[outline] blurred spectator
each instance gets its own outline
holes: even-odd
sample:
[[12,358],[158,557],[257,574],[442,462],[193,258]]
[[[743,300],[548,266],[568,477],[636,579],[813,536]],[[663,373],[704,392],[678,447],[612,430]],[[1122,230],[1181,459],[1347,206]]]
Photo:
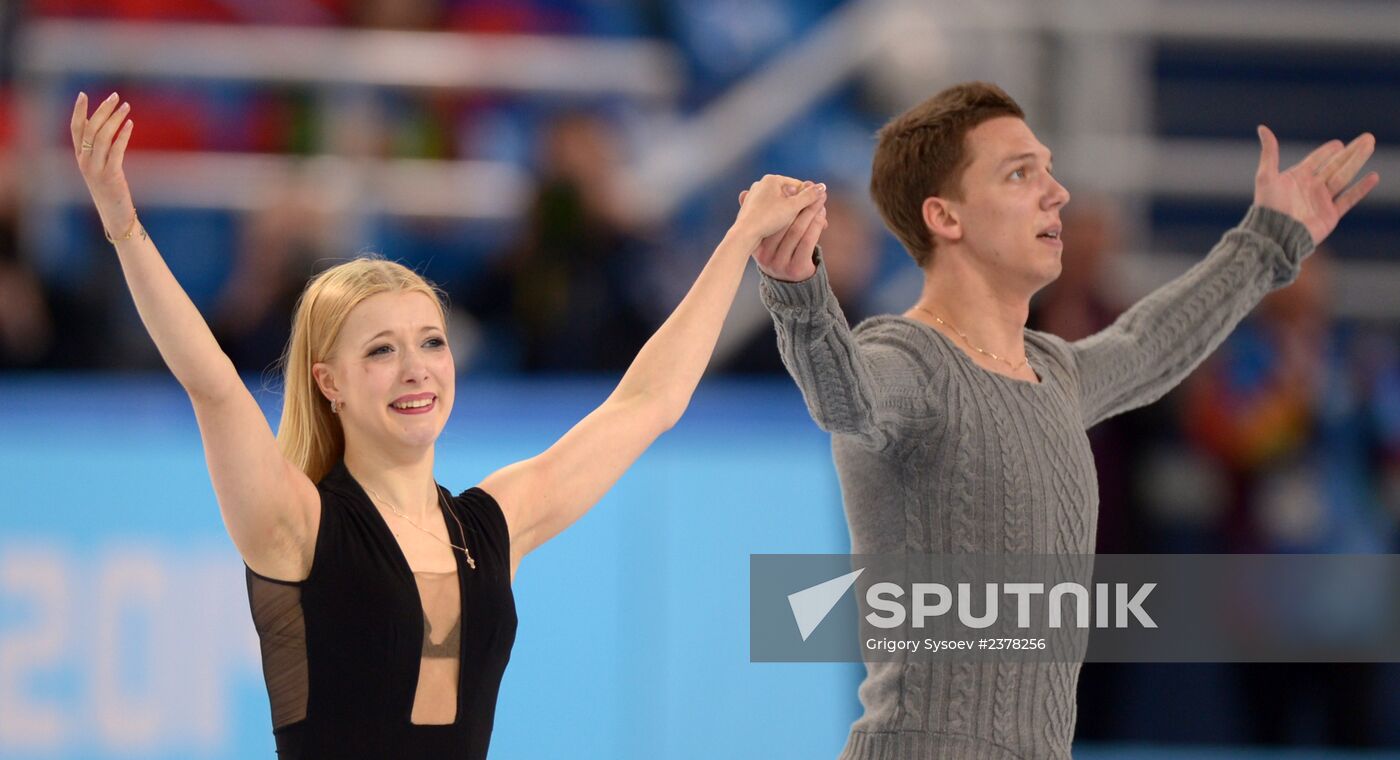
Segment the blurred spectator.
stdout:
[[829,193],[826,205],[828,228],[823,232],[821,242],[823,257],[831,287],[841,302],[843,311],[852,325],[871,315],[865,302],[869,295],[879,261],[880,248],[875,234],[876,229],[871,217],[857,200],[839,192]]
[[1381,505],[1384,474],[1376,450],[1396,443],[1385,440],[1381,422],[1384,389],[1380,384],[1384,368],[1376,365],[1374,351],[1357,349],[1374,345],[1357,328],[1334,324],[1330,317],[1330,254],[1322,249],[1306,260],[1297,282],[1268,296],[1256,311],[1196,373],[1188,386],[1187,424],[1195,442],[1223,462],[1230,475],[1234,502],[1228,525],[1231,549],[1239,552],[1383,553],[1393,549],[1395,520]]
[[506,254],[492,273],[480,279],[461,300],[481,319],[511,325],[520,347],[520,365],[526,371],[616,372],[625,369],[652,331],[643,293],[649,245],[644,241],[640,226],[620,198],[618,149],[606,123],[592,115],[572,114],[557,120],[548,127],[542,142],[538,189],[528,209],[520,245]]
[[[1226,526],[1227,547],[1236,552],[1369,554],[1394,551],[1395,519],[1383,506],[1386,452],[1400,449],[1382,424],[1382,406],[1392,404],[1377,372],[1375,346],[1358,330],[1333,323],[1330,316],[1329,252],[1320,249],[1305,261],[1297,282],[1271,294],[1187,383],[1186,425],[1195,443],[1218,459],[1228,474],[1231,497]],[[1299,665],[1253,664],[1239,667],[1253,741],[1270,744],[1319,742],[1350,747],[1374,746],[1377,670],[1371,663]],[[1331,624],[1344,628],[1364,610],[1334,609]]]
[[280,358],[290,332],[290,322],[296,301],[308,280],[315,272],[317,260],[325,256],[318,216],[300,199],[293,197],[270,204],[252,213],[244,220],[232,270],[214,308],[210,323],[221,346],[241,372],[267,372]]
[[14,73],[13,54],[20,16],[19,3],[0,3],[0,369],[40,366],[48,360],[52,345],[53,327],[49,304],[40,281],[20,249],[20,167],[12,149],[15,138],[16,109],[14,95],[9,85]]
[[1125,308],[1109,287],[1122,246],[1119,212],[1108,199],[1078,196],[1061,211],[1064,244],[1061,275],[1038,295],[1032,317],[1038,328],[1070,341],[1078,340],[1097,332],[1110,324]]
[[[15,162],[4,144],[0,141],[0,369],[39,366],[47,360],[52,346],[53,328],[49,307],[39,279],[21,254],[19,244],[19,220],[18,175]],[[0,105],[0,137],[6,132],[3,122],[3,105]],[[0,89],[0,103],[4,98],[4,92]]]

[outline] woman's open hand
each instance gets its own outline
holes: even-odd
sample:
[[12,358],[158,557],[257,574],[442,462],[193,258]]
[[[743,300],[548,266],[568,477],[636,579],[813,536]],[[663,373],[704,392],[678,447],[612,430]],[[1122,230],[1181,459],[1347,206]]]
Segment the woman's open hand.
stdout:
[[133,122],[126,119],[130,111],[130,103],[121,103],[116,92],[104,100],[89,117],[86,93],[80,93],[75,103],[70,126],[76,159],[86,184],[109,235],[119,238],[135,226],[135,212],[128,184],[123,171],[123,160],[133,129]]

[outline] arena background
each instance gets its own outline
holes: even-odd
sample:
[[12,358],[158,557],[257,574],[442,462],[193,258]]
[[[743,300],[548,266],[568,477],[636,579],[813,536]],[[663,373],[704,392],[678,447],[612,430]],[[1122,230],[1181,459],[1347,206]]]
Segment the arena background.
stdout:
[[[1176,393],[1094,430],[1102,496],[1100,552],[1395,552],[1400,502],[1400,6],[1392,2],[788,0],[34,0],[0,4],[0,758],[270,758],[270,719],[238,558],[219,520],[190,408],[141,327],[72,160],[66,118],[76,92],[122,92],[138,124],[127,166],[141,218],[275,422],[279,403],[275,367],[296,293],[312,273],[356,251],[376,251],[421,270],[451,295],[459,402],[440,443],[438,479],[462,489],[499,466],[539,451],[604,397],[632,354],[682,294],[735,213],[735,194],[765,171],[821,180],[833,187],[826,259],[849,319],[904,308],[918,291],[918,274],[879,223],[865,194],[873,131],[892,114],[957,80],[992,79],[1020,100],[1075,199],[1066,211],[1065,276],[1037,299],[1031,325],[1079,338],[1197,259],[1247,208],[1258,151],[1253,125],[1267,122],[1283,140],[1285,163],[1325,139],[1374,132],[1381,186],[1349,216],[1297,284],[1270,300]],[[848,550],[829,447],[778,364],[769,323],[749,280],[691,410],[582,522],[525,560],[515,586],[521,626],[498,706],[493,758],[835,757],[858,710],[859,666],[748,663],[748,554]],[[1088,665],[1081,679],[1077,758],[1400,757],[1400,667],[1393,665],[1238,666]]]

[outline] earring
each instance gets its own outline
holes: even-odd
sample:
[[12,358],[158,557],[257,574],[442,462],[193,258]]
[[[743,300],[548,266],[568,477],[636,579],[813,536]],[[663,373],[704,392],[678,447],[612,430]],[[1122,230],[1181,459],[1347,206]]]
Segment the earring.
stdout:
[[338,415],[344,406],[343,402],[337,399],[331,399],[331,412]]

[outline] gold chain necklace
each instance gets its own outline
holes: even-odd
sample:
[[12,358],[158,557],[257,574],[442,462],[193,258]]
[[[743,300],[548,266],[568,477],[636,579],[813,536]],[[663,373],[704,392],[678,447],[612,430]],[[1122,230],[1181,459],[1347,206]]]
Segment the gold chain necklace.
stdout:
[[923,306],[916,305],[914,308],[927,314],[940,324],[951,329],[959,335],[968,346],[979,353],[1001,362],[1010,367],[1012,372],[1018,371],[1022,367],[1028,365],[1028,357],[1024,359],[1018,364],[1012,365],[1010,361],[998,355],[983,349],[971,343],[967,335],[961,331],[957,327],[946,322],[938,316]]
[[[376,500],[388,506],[393,512],[411,525],[439,542],[444,544],[455,550],[462,551],[465,555],[469,568],[474,570],[476,566],[468,548],[464,546],[459,547],[449,541],[445,541],[430,531],[419,525],[402,512],[392,503],[385,499],[367,486],[364,486],[365,491]],[[465,538],[465,531],[460,521],[449,507],[445,509],[453,518],[458,525],[460,534]],[[435,483],[433,487],[438,496],[439,503],[442,503],[442,494]]]

